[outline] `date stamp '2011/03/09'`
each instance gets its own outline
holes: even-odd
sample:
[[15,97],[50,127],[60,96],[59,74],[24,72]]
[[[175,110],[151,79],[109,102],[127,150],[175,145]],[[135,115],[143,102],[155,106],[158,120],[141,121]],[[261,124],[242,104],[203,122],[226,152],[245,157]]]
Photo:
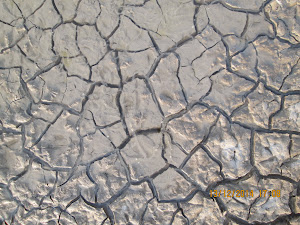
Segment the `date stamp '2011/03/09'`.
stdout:
[[[254,191],[252,190],[210,190],[210,197],[226,197],[230,198],[235,197],[254,197]],[[281,197],[281,191],[279,190],[258,190],[258,197],[269,197],[267,196],[274,197]]]

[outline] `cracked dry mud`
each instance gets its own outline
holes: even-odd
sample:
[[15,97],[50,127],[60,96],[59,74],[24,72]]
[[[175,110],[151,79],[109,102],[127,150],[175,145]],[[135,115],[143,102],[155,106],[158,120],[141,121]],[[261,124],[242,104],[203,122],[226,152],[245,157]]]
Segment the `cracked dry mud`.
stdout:
[[[300,50],[300,5],[298,0],[62,0],[1,0],[0,5],[0,184],[0,224],[219,224],[300,224]],[[253,190],[254,196],[242,197],[223,197],[223,190]],[[281,197],[259,196],[260,190],[281,190]],[[210,195],[214,190],[221,191],[221,196]]]

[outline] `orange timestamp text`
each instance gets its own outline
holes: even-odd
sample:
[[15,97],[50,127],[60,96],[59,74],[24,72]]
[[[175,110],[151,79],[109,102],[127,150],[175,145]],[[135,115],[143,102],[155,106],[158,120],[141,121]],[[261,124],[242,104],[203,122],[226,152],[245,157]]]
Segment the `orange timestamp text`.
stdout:
[[[210,197],[226,197],[230,198],[235,197],[253,197],[254,195],[254,191],[252,190],[211,190],[209,191]],[[259,197],[269,197],[267,196],[274,197],[281,197],[281,191],[279,190],[258,190]]]

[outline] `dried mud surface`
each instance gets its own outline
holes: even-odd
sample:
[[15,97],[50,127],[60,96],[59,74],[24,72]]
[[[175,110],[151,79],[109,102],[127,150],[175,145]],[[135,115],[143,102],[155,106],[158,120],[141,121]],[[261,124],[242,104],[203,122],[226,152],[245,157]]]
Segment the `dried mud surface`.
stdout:
[[[0,224],[195,224],[300,224],[300,33],[300,6],[298,0],[66,0],[1,0],[0,8]],[[223,190],[251,190],[255,195],[246,197],[223,197]],[[259,190],[280,190],[281,197],[259,196]],[[214,190],[221,191],[221,196],[210,195]]]

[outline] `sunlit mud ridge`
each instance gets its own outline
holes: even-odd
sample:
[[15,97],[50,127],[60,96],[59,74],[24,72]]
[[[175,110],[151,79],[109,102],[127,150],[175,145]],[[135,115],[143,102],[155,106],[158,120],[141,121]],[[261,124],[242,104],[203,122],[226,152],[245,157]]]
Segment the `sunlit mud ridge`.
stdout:
[[1,0],[0,8],[0,224],[40,225],[131,224],[175,224],[217,225],[254,224],[300,224],[300,2],[296,0],[58,0]]

